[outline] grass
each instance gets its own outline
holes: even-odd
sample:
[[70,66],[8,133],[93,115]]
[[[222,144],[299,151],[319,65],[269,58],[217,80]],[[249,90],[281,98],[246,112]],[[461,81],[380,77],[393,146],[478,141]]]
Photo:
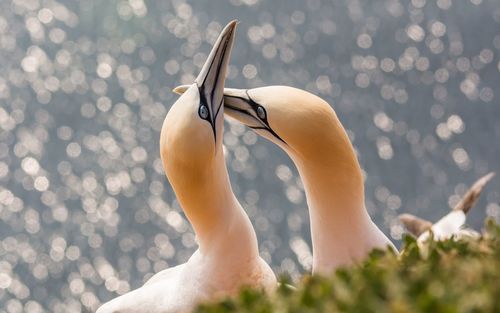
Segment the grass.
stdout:
[[[500,225],[487,220],[483,236],[478,239],[467,239],[436,242],[431,239],[419,248],[415,239],[409,236],[405,237],[403,252],[399,255],[391,251],[374,250],[362,264],[340,269],[328,277],[305,275],[294,290],[282,284],[274,295],[266,295],[263,291],[247,289],[241,291],[239,296],[214,303],[201,305],[195,312],[200,313],[246,312],[251,313],[286,312],[294,313],[325,312],[444,312],[500,312]],[[290,284],[289,278],[281,277],[282,283]]]

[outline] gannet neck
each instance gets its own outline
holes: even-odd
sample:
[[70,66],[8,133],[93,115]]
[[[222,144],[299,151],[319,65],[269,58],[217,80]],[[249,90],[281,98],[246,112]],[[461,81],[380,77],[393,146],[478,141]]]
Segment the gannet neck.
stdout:
[[330,125],[333,127],[330,131],[326,130],[324,137],[319,144],[322,148],[315,151],[309,151],[291,152],[290,154],[296,165],[305,188],[311,224],[311,231],[313,250],[313,272],[328,273],[339,266],[349,264],[362,258],[375,246],[384,247],[388,241],[373,223],[365,208],[363,179],[360,167],[352,146],[343,128],[339,129],[340,121]]
[[[248,217],[235,197],[231,187],[222,149],[219,149],[212,162],[208,162],[204,169],[194,172],[190,168],[190,164],[185,164],[180,160],[174,163],[175,169],[167,169],[167,176],[172,185],[181,206],[194,229],[201,253],[224,257],[228,257],[227,253],[236,252],[242,256],[247,253],[246,257],[256,257],[258,252],[256,235]],[[240,249],[234,249],[235,245]]]
[[170,109],[164,121],[160,137],[160,151],[166,174],[186,215],[194,229],[200,248],[200,254],[218,256],[235,251],[229,247],[236,244],[251,256],[256,256],[257,247],[255,233],[246,215],[232,192],[225,163],[222,142],[223,128],[223,94],[226,73],[235,36],[237,21],[231,21],[221,32],[194,83],[190,85],[185,94],[178,99]]
[[[225,89],[225,114],[248,126],[260,135],[270,140],[285,150],[297,166],[305,188],[311,223],[313,251],[313,272],[327,273],[341,265],[347,265],[360,260],[374,248],[384,248],[388,245],[394,246],[372,221],[365,208],[364,197],[364,184],[360,166],[351,143],[344,128],[330,105],[321,98],[302,90],[285,86],[268,86],[254,89]],[[180,86],[174,90],[181,94],[188,89],[184,86]]]

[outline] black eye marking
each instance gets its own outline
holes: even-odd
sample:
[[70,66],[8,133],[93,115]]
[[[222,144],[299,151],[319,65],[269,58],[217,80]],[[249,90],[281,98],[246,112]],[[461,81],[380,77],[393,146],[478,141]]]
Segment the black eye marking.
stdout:
[[201,106],[200,104],[199,111],[199,115],[201,118],[206,120],[209,116],[209,111],[207,106],[203,104]]
[[241,97],[239,96],[225,95],[225,97],[232,98],[236,98],[241,100],[247,103],[255,113],[253,114],[247,110],[234,107],[228,104],[225,104],[225,107],[249,116],[256,120],[260,122],[262,126],[248,126],[255,130],[265,130],[271,134],[286,145],[288,144],[271,128],[267,119],[267,113],[264,107],[258,103],[253,100],[249,95],[247,89],[245,91],[247,98]]
[[207,98],[204,92],[204,86],[198,86],[199,93],[200,97],[200,105],[198,111],[199,117],[209,123],[212,129],[214,135],[214,139],[216,142],[216,131],[214,123],[212,120],[211,115],[213,114],[209,108],[207,104],[208,103]]
[[266,118],[266,113],[265,109],[261,106],[258,106],[256,111],[257,115],[260,119],[265,120]]

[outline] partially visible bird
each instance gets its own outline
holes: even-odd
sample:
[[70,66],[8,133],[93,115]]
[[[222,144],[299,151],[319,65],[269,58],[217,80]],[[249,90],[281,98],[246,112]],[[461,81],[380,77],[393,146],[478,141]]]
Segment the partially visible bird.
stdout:
[[[364,181],[361,169],[354,150],[345,130],[331,106],[322,99],[306,91],[286,86],[270,86],[254,89],[225,89],[225,113],[235,119],[251,128],[257,133],[281,147],[291,158],[297,167],[305,189],[310,218],[313,250],[312,272],[327,274],[339,267],[349,265],[364,259],[374,248],[386,249],[388,246],[396,250],[393,244],[373,222],[365,208]],[[179,86],[173,90],[177,93],[182,93],[189,89],[185,86]]]
[[453,237],[457,238],[470,237],[480,237],[479,233],[473,229],[464,227],[466,219],[466,215],[476,203],[485,185],[492,179],[495,174],[491,172],[476,181],[452,210],[452,211],[433,224],[432,222],[426,220],[410,214],[403,214],[399,216],[399,219],[409,232],[416,237],[419,243],[423,243],[429,238],[432,232],[433,239],[439,241],[449,239]]
[[144,286],[112,300],[98,309],[97,313],[171,313],[190,312],[197,303],[236,294],[243,286],[272,290],[277,286],[276,277],[268,265],[259,255],[256,235],[248,217],[233,194],[225,164],[222,142],[223,134],[223,97],[224,81],[234,39],[237,22],[232,20],[224,29],[217,40],[195,83],[189,86],[184,95],[177,100],[167,114],[161,131],[160,144],[161,157],[166,174],[187,217],[194,229],[200,247],[184,264],[162,271],[151,278]]

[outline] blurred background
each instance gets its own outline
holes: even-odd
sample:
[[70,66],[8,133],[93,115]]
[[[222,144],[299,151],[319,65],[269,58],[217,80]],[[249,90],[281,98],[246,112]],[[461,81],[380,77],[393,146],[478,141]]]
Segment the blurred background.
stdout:
[[[158,151],[159,131],[167,111],[176,98],[170,91],[176,85],[193,81],[223,26],[234,17],[240,20],[227,83],[228,87],[253,87],[275,84],[296,86],[324,97],[335,109],[353,141],[366,176],[366,205],[376,223],[398,244],[403,231],[395,216],[407,211],[433,221],[447,213],[473,181],[490,171],[500,172],[500,91],[500,2],[496,0],[328,1],[324,0],[264,1],[259,0],[165,1],[122,0],[98,1],[8,0],[0,1],[0,313],[36,312],[93,312],[99,304],[142,285],[153,273],[186,261],[196,248],[195,237],[164,174]],[[293,164],[283,151],[238,124],[227,123],[224,140],[233,188],[256,228],[261,253],[277,273],[288,273],[296,279],[310,270],[311,256],[308,214],[303,188]],[[478,230],[487,216],[500,220],[500,180],[497,176],[489,185],[467,221]]]

